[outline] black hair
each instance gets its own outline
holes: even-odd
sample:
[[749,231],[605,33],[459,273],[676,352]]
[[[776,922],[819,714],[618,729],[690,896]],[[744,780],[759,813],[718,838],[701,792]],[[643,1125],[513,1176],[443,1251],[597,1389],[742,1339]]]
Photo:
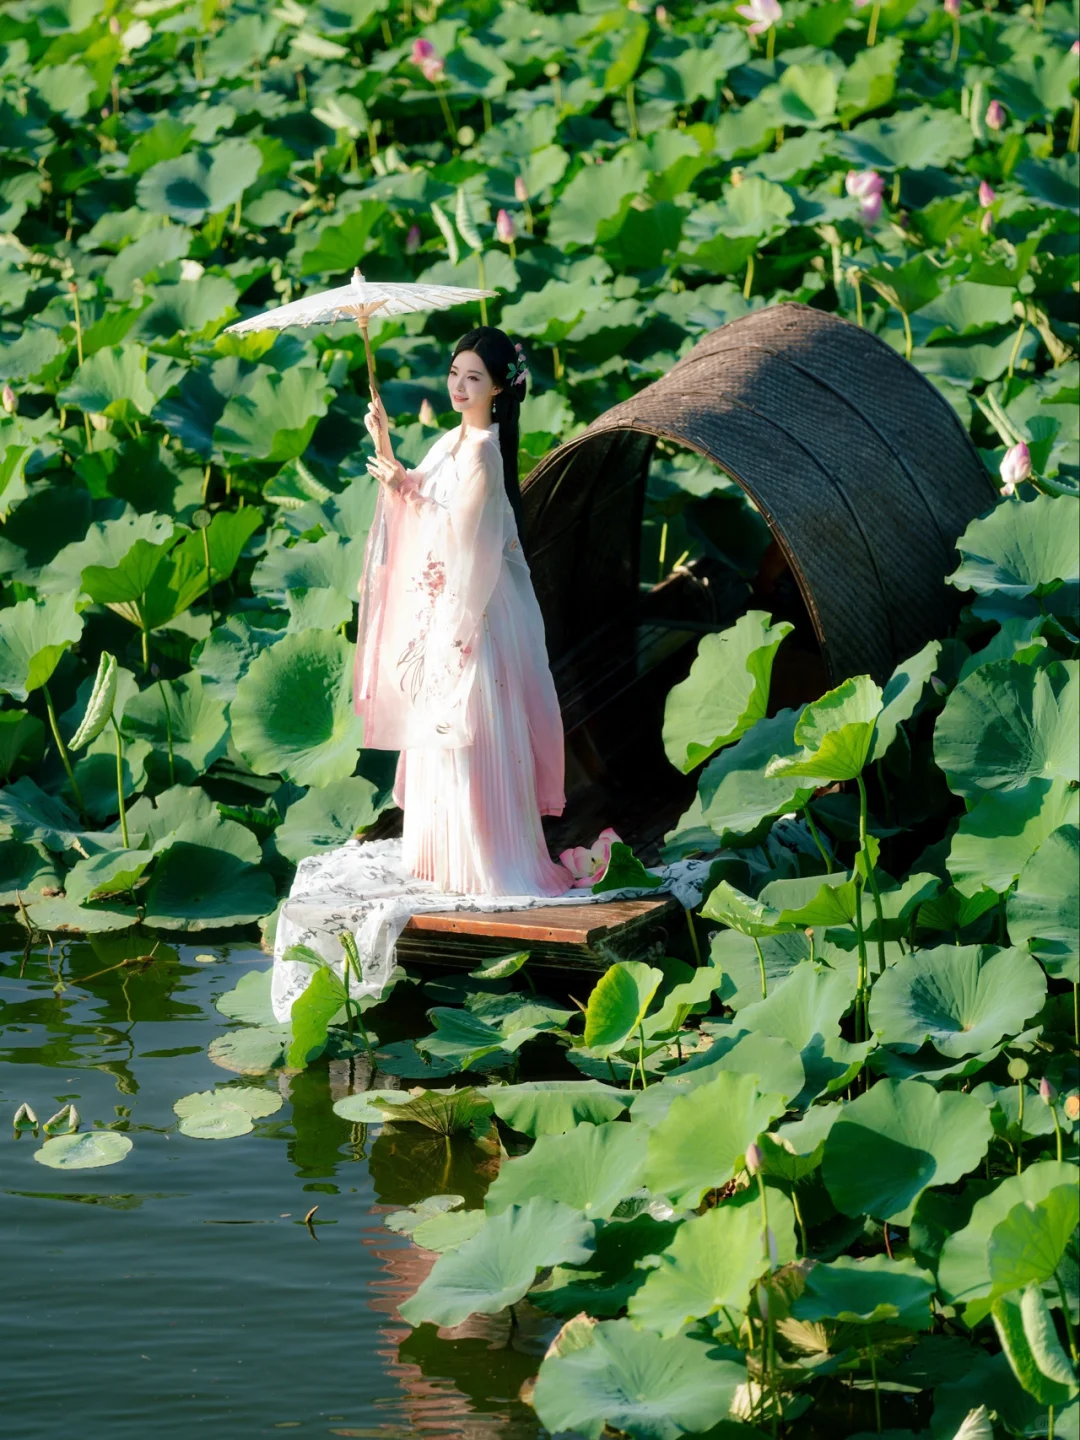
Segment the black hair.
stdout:
[[498,437],[503,463],[505,490],[517,523],[519,537],[523,545],[524,515],[518,475],[519,422],[520,405],[526,394],[527,378],[523,373],[514,384],[523,360],[522,354],[504,331],[493,326],[481,326],[470,331],[460,339],[455,348],[452,359],[464,352],[473,352],[478,355],[495,384],[501,387],[492,402],[492,420],[499,425]]

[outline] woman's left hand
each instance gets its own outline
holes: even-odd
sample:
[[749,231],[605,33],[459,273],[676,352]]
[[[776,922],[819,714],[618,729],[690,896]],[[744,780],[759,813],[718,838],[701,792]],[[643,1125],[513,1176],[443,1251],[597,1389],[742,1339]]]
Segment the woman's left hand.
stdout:
[[407,481],[407,473],[398,459],[375,456],[366,461],[368,473],[385,485],[392,491],[402,490]]

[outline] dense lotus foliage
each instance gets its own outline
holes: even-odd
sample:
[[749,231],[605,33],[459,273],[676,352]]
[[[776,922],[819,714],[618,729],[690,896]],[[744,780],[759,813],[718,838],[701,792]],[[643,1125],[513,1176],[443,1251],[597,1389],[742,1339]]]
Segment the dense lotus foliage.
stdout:
[[[364,273],[496,289],[483,317],[523,338],[534,382],[522,416],[522,469],[670,367],[706,332],[757,307],[794,298],[868,327],[920,369],[966,426],[1003,498],[960,537],[952,583],[965,602],[956,631],[905,660],[883,686],[857,675],[798,711],[767,703],[788,628],[760,610],[702,644],[689,677],[668,696],[663,739],[672,766],[697,778],[697,799],[666,839],[665,858],[718,852],[689,953],[616,963],[580,1007],[537,993],[525,952],[408,992],[427,1032],[382,1045],[379,1013],[322,966],[285,1027],[269,1011],[266,975],[250,975],[220,1004],[238,1025],[213,1043],[212,1059],[247,1079],[177,1100],[178,1129],[193,1141],[247,1134],[282,1103],[267,1076],[350,1055],[372,1088],[336,1102],[345,1119],[421,1135],[498,1175],[469,1207],[431,1171],[431,1198],[387,1220],[438,1259],[403,1316],[444,1327],[527,1303],[550,1318],[551,1346],[526,1394],[547,1432],[648,1439],[889,1434],[942,1440],[1078,1434],[1077,1077],[1078,659],[1078,137],[1076,5],[753,0],[751,5],[358,1],[279,6],[22,0],[0,11],[0,692],[0,897],[33,937],[57,933],[271,926],[298,860],[368,828],[388,806],[392,756],[365,750],[349,693],[355,594],[374,497],[366,469],[364,352],[355,330],[223,335],[235,318]],[[768,536],[729,480],[687,456],[661,454],[651,476],[642,554],[646,580],[702,552],[747,580]],[[447,348],[477,312],[373,323],[379,381],[406,462],[452,421],[443,387]],[[123,1162],[130,1140],[80,1129],[74,1111],[46,1123],[41,1164],[82,1169]],[[610,863],[644,879],[637,859],[617,845]]]

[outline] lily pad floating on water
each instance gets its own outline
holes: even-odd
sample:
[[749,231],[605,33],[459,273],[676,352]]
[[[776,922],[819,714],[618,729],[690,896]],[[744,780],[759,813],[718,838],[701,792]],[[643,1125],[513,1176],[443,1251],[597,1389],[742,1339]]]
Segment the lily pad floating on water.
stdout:
[[270,1070],[284,1066],[287,1051],[291,1042],[291,1029],[287,1026],[256,1026],[228,1032],[215,1038],[208,1047],[209,1059],[223,1068],[242,1074],[264,1074]]
[[177,1100],[173,1108],[180,1120],[179,1131],[194,1138],[209,1139],[232,1138],[252,1131],[254,1119],[272,1115],[282,1108],[283,1101],[279,1094],[250,1086],[231,1086],[221,1089],[192,1093]]
[[127,1136],[114,1131],[92,1131],[79,1134],[64,1134],[48,1140],[32,1155],[35,1161],[54,1169],[78,1169],[101,1168],[115,1164],[122,1160],[133,1147],[133,1143]]

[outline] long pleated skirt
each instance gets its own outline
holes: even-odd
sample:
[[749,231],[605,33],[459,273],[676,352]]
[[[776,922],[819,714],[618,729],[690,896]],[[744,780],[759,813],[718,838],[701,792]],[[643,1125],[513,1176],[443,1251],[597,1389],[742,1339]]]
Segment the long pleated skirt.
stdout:
[[411,749],[400,753],[394,800],[404,808],[402,859],[415,877],[433,882],[443,891],[470,894],[541,896],[563,895],[572,887],[572,875],[549,855],[541,821],[534,750],[524,698],[526,681],[521,667],[536,660],[522,655],[514,619],[514,597],[505,587],[497,586],[486,611],[478,649],[477,716],[474,744],[464,747]]

